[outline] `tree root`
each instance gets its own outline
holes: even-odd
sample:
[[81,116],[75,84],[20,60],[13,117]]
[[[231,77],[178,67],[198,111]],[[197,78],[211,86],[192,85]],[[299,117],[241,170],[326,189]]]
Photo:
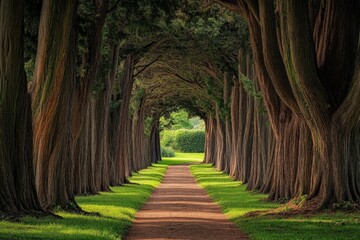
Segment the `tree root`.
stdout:
[[0,220],[8,221],[13,222],[19,222],[25,217],[29,217],[27,216],[38,218],[49,217],[53,217],[58,219],[62,219],[62,217],[48,211],[37,210],[33,210],[29,211],[22,211],[12,212],[8,213],[0,212]]
[[85,211],[79,206],[75,200],[73,200],[68,203],[64,205],[59,205],[54,208],[54,209],[59,210],[65,211],[65,212],[77,214],[81,215],[94,216],[100,216],[102,215],[98,212],[89,212]]
[[329,204],[324,207],[320,198],[306,199],[301,200],[300,197],[292,200],[278,208],[265,211],[256,211],[245,214],[245,218],[246,217],[266,216],[273,217],[290,218],[297,215],[313,216],[322,213],[328,213],[343,212],[347,213],[358,212],[360,211],[360,203],[352,203],[346,202],[338,204]]

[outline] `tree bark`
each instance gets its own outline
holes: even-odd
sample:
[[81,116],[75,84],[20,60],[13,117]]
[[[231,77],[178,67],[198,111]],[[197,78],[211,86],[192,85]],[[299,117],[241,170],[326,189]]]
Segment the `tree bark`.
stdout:
[[220,171],[224,171],[225,162],[225,158],[224,158],[226,146],[225,145],[225,131],[224,133],[225,128],[224,123],[220,117],[219,108],[218,104],[217,103],[215,112],[216,116],[215,135],[215,161],[214,163],[216,168]]
[[[76,179],[77,184],[83,185],[88,182],[88,186],[78,187],[80,186],[75,186],[74,191],[75,194],[81,194],[85,193],[90,194],[94,194],[100,189],[106,190],[107,180],[99,176],[97,177],[103,179],[97,181],[97,188],[90,178],[94,178],[95,170],[95,162],[91,162],[91,158],[98,157],[91,155],[96,153],[92,146],[103,148],[104,141],[97,143],[95,137],[91,138],[91,130],[89,133],[90,126],[85,116],[89,114],[90,97],[90,93],[96,79],[101,59],[101,51],[103,32],[106,17],[109,4],[109,0],[97,0],[89,4],[94,4],[94,18],[90,25],[87,38],[85,53],[82,53],[82,60],[79,67],[84,73],[77,79],[74,87],[74,91],[72,103],[73,107],[71,132],[72,136],[71,141],[71,158],[74,163],[76,172],[72,173]],[[104,170],[102,174],[104,177],[104,173],[107,159],[99,159],[99,161],[105,160],[103,164],[97,164],[100,168]],[[79,175],[88,178],[84,181],[81,181]],[[78,172],[85,169],[89,170],[85,172]],[[88,140],[92,138],[93,144]],[[98,111],[104,110],[106,109],[98,109]],[[84,164],[88,168],[83,168]],[[106,117],[106,115],[99,114],[102,116]],[[95,107],[94,102],[92,107]],[[93,115],[95,110],[92,111]]]
[[36,67],[34,75],[34,89],[32,102],[34,131],[34,156],[37,192],[41,203],[45,208],[51,208],[58,205],[64,208],[72,207],[72,203],[76,203],[73,195],[72,176],[67,174],[72,172],[71,150],[71,128],[67,123],[71,122],[72,110],[71,100],[75,75],[74,62],[75,45],[74,44],[74,22],[76,14],[77,1],[55,1],[44,1],[41,15],[37,57],[36,58]]
[[113,118],[113,128],[115,131],[113,137],[113,146],[112,167],[115,177],[111,181],[112,185],[117,185],[125,183],[129,180],[126,179],[126,169],[128,165],[129,155],[128,150],[130,142],[130,139],[128,139],[128,129],[130,128],[128,119],[129,117],[129,107],[132,89],[134,81],[133,77],[134,65],[134,59],[132,55],[128,55],[125,60],[124,66],[125,70],[124,75],[120,78],[119,88],[121,91],[119,99],[120,105],[116,110],[115,115]]
[[[260,0],[256,2],[240,1],[233,3],[218,1],[245,17],[249,26],[251,40],[259,86],[263,94],[276,140],[276,151],[271,173],[272,180],[270,194],[271,198],[278,199],[296,197],[300,194],[310,194],[309,199],[313,199],[318,207],[328,206],[332,203],[338,203],[344,201],[357,202],[359,198],[358,163],[359,156],[355,141],[358,135],[359,111],[355,106],[359,101],[358,95],[359,75],[359,49],[360,7],[357,1],[351,0],[344,4],[340,1],[329,1],[318,4],[313,1],[270,1]],[[312,143],[310,147],[304,146],[310,138]],[[269,188],[268,178],[263,189]]]
[[155,118],[155,120],[153,120],[152,129],[151,127],[150,144],[150,149],[151,159],[151,163],[156,163],[161,160],[160,142],[159,125],[160,123],[158,118]]
[[206,128],[205,135],[206,133],[205,140],[205,152],[204,163],[210,164],[214,164],[215,160],[214,158],[215,156],[215,151],[216,147],[215,142],[215,121],[216,121],[210,114],[207,116],[206,123]]
[[37,197],[35,186],[35,182],[33,168],[33,158],[32,154],[33,148],[32,136],[33,137],[31,117],[31,104],[30,97],[27,92],[27,82],[24,67],[24,1],[18,1],[4,0],[0,2],[0,111],[0,213],[0,218],[9,215],[29,214],[35,212],[43,212]]

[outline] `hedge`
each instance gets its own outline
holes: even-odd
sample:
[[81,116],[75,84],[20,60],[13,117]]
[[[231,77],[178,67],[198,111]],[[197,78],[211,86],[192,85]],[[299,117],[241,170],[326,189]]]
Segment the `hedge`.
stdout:
[[204,152],[205,134],[204,130],[195,130],[181,129],[179,130],[164,130],[161,134],[161,146],[166,147],[170,147],[176,150],[176,151],[185,152]]
[[175,136],[175,149],[181,152],[204,152],[205,134],[205,132],[201,130],[192,130],[180,129],[182,130],[177,130]]

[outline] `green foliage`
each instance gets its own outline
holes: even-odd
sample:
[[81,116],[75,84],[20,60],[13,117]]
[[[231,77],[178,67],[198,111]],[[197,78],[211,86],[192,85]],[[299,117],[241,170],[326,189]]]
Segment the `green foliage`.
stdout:
[[205,136],[205,132],[200,130],[188,130],[183,129],[176,131],[175,140],[175,144],[176,150],[183,152],[203,152],[204,150]]
[[161,144],[166,147],[170,147],[174,148],[175,146],[175,139],[176,131],[172,130],[165,130],[161,132]]
[[152,128],[154,123],[154,119],[152,117],[148,117],[145,119],[144,126],[144,131],[145,137],[149,138],[151,135]]
[[171,114],[164,116],[160,118],[161,129],[171,130],[188,129],[193,129],[204,130],[205,128],[205,124],[203,120],[199,117],[195,116],[196,117],[190,117],[190,114],[186,111],[182,109],[171,113]]
[[165,130],[161,132],[161,142],[162,146],[166,147],[170,147],[176,150],[183,152],[190,152],[194,153],[199,152],[203,152],[204,150],[205,136],[205,131],[202,129],[198,130],[192,129],[191,130],[187,129],[180,129],[178,130]]
[[[136,81],[132,91],[132,95],[129,108],[130,115],[136,113],[139,109],[144,97],[145,97],[145,89],[139,85],[140,84]],[[121,92],[120,93],[121,95]]]
[[187,129],[191,129],[192,127],[191,123],[189,121],[189,116],[187,112],[183,110],[178,110],[180,111],[173,112],[169,115],[161,118],[160,123],[161,121],[161,128],[170,129],[168,130]]
[[267,114],[267,111],[264,102],[263,97],[261,92],[256,91],[254,84],[254,81],[246,77],[245,75],[241,74],[241,80],[243,83],[243,84],[245,91],[259,101],[259,113],[262,114]]
[[201,119],[198,117],[192,117],[194,118],[190,118],[189,121],[192,126],[192,129],[201,130],[205,130],[205,122]]
[[278,216],[266,216],[262,214],[254,217],[246,217],[245,214],[256,211],[265,211],[274,209],[280,207],[281,205],[274,203],[262,201],[268,195],[246,191],[246,185],[234,180],[227,175],[216,171],[211,165],[193,165],[190,168],[197,181],[220,206],[222,210],[230,219],[253,239],[258,240],[267,240],[290,239],[305,240],[309,239],[326,240],[345,240],[352,239],[350,240],[360,239],[360,230],[359,225],[360,213],[348,213],[340,212],[336,213],[331,212],[313,215],[301,215],[289,216],[285,218]]
[[164,157],[173,157],[175,156],[175,152],[173,148],[171,147],[169,147],[161,146],[161,156]]
[[40,15],[42,4],[42,2],[37,0],[29,0],[25,1],[24,24],[24,58],[26,75],[28,81],[31,81],[33,77],[35,68],[35,61],[37,48],[38,38],[39,25]]

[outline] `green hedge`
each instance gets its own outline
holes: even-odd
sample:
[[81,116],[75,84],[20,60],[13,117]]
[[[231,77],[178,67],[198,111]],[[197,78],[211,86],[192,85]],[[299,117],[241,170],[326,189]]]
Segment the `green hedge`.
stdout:
[[205,134],[205,132],[201,130],[192,130],[180,129],[182,130],[177,130],[175,136],[175,149],[182,152],[204,152]]
[[171,147],[169,147],[161,146],[161,156],[164,157],[174,157],[175,155],[174,149]]
[[161,145],[164,147],[170,147],[176,150],[176,151],[185,152],[204,152],[205,134],[204,130],[195,130],[181,129],[179,130],[164,130],[161,134]]

